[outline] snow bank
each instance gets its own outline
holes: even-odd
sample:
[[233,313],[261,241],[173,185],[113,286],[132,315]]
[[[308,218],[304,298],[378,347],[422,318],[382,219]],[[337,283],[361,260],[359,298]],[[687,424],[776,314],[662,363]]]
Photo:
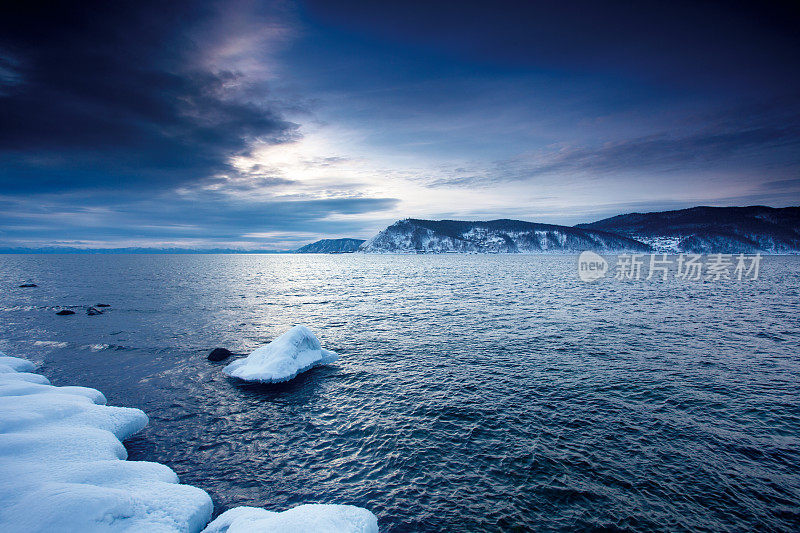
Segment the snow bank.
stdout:
[[[127,453],[121,441],[145,427],[149,418],[139,409],[105,406],[106,398],[98,390],[82,387],[54,387],[44,376],[30,372],[36,367],[28,361],[0,354],[0,514],[0,530],[4,533],[64,532],[87,533],[101,532],[194,533],[201,531],[211,518],[213,504],[207,493],[198,488],[179,484],[176,474],[164,464],[140,461],[126,461]],[[376,517],[366,509],[343,505],[315,505],[302,505],[280,513],[249,507],[237,507],[219,516],[204,531],[210,533],[290,533],[294,532],[337,533],[374,533],[378,531]],[[306,328],[297,327],[264,348],[274,345],[284,354],[291,348],[289,357],[306,365],[312,360],[334,361],[337,354],[321,349],[317,340]],[[314,357],[307,353],[317,351]]]
[[203,533],[249,533],[255,531],[289,533],[339,533],[343,532],[354,533],[378,533],[377,517],[366,509],[347,505],[334,505],[306,504],[281,512],[274,512],[252,507],[237,507],[226,512],[210,523]]
[[31,362],[26,360],[14,357],[8,357],[0,352],[0,372],[4,373],[15,372],[29,372],[35,369],[35,365]]
[[322,348],[318,339],[307,327],[299,325],[294,327],[268,344],[258,348],[246,357],[233,362],[223,368],[223,372],[227,375],[247,381],[254,381],[268,383],[276,383],[290,380],[299,374],[315,366],[327,364],[335,361],[339,358],[336,353]]
[[201,489],[179,484],[176,474],[166,466],[149,462],[126,462],[127,453],[121,441],[144,427],[148,422],[147,416],[138,409],[105,406],[106,398],[97,390],[81,387],[55,387],[43,376],[29,372],[35,368],[29,361],[0,355],[0,502],[0,532],[36,532],[40,531],[85,532],[137,531],[160,532],[199,531],[211,518],[212,504],[210,497]]

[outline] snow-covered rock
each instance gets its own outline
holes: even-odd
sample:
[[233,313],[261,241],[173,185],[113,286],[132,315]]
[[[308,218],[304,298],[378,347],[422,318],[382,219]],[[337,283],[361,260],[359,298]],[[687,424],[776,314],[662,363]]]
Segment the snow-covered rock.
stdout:
[[299,374],[315,366],[332,363],[338,359],[338,355],[334,352],[322,348],[318,339],[307,327],[299,325],[292,328],[266,345],[259,347],[246,357],[233,362],[223,368],[223,372],[229,376],[247,381],[253,381],[267,383],[276,383],[290,380]]
[[137,409],[106,406],[103,394],[96,390],[82,387],[55,387],[43,376],[29,372],[35,368],[29,361],[0,355],[0,502],[0,532],[101,532],[134,531],[163,532],[200,531],[211,517],[212,505],[210,497],[201,489],[179,484],[176,474],[165,465],[141,461],[125,461],[127,454],[121,441],[144,427],[148,422],[147,416]]
[[0,372],[30,372],[36,368],[32,362],[22,359],[14,357],[9,357],[0,352]]
[[249,533],[253,532],[298,533],[378,533],[377,517],[368,510],[350,505],[336,505],[306,504],[281,512],[274,512],[252,507],[237,507],[226,512],[210,523],[203,533]]
[[[0,354],[0,512],[0,531],[7,533],[63,532],[68,533],[123,532],[171,533],[178,532],[196,533],[202,530],[209,533],[290,533],[294,532],[337,533],[377,533],[377,519],[369,510],[347,505],[302,505],[283,512],[275,512],[249,507],[232,508],[208,525],[214,505],[207,493],[199,488],[179,484],[177,475],[165,465],[142,461],[126,461],[127,453],[121,441],[145,427],[149,418],[139,409],[105,406],[106,398],[98,390],[82,387],[54,387],[44,376],[30,372],[36,368],[30,361]],[[298,326],[272,342],[284,354],[288,349],[303,362],[310,357],[306,352],[317,350],[326,361],[336,354],[321,349],[317,340],[307,328]]]

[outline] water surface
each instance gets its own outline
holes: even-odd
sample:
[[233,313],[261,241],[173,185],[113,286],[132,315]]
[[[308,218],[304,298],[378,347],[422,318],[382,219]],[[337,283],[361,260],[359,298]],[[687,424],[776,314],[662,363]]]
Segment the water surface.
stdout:
[[[152,418],[149,427],[126,443],[131,459],[158,461],[171,466],[184,481],[210,492],[218,513],[238,504],[279,510],[301,503],[349,503],[375,511],[383,531],[715,530],[797,530],[800,523],[800,257],[767,257],[758,281],[714,283],[604,280],[590,285],[577,280],[574,256],[166,255],[0,256],[0,351],[42,362],[42,372],[56,384],[81,384],[101,389],[112,404],[139,407]],[[204,357],[216,345],[246,353],[296,324],[306,324],[318,334],[324,346],[343,354],[335,365],[316,369],[280,386],[240,385]],[[103,316],[86,316],[84,307],[98,303],[113,305]],[[76,316],[55,316],[61,306],[75,306]],[[27,279],[38,283],[37,289],[16,288]]]

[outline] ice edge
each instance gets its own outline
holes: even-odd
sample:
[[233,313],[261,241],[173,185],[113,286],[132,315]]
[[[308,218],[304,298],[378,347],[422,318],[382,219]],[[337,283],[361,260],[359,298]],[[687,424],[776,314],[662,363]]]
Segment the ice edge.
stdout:
[[369,510],[349,505],[306,504],[281,512],[249,507],[235,507],[208,524],[214,507],[210,497],[203,489],[180,484],[174,471],[162,464],[142,461],[128,461],[122,441],[145,427],[150,420],[140,409],[106,406],[106,397],[98,390],[82,387],[55,387],[42,375],[32,372],[37,368],[32,362],[0,353],[0,493],[5,504],[0,510],[0,530],[9,532],[62,530],[91,531],[128,531],[229,533],[295,531],[378,533],[377,518]]

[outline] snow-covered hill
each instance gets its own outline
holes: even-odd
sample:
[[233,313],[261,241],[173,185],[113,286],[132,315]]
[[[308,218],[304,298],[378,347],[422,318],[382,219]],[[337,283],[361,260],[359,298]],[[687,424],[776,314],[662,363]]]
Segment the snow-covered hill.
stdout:
[[635,240],[601,231],[504,219],[491,221],[468,221],[404,219],[393,224],[361,245],[360,251],[368,253],[568,253],[592,250],[600,252],[649,251],[649,247]]
[[299,248],[295,253],[342,253],[355,252],[364,241],[363,239],[343,238],[339,239],[323,239]]
[[800,253],[800,207],[775,208],[763,206],[737,207],[701,207],[681,210],[647,213],[635,213],[620,215],[592,223],[575,226],[585,229],[606,231],[636,239],[650,245],[656,252],[669,253],[689,252],[694,253]]

